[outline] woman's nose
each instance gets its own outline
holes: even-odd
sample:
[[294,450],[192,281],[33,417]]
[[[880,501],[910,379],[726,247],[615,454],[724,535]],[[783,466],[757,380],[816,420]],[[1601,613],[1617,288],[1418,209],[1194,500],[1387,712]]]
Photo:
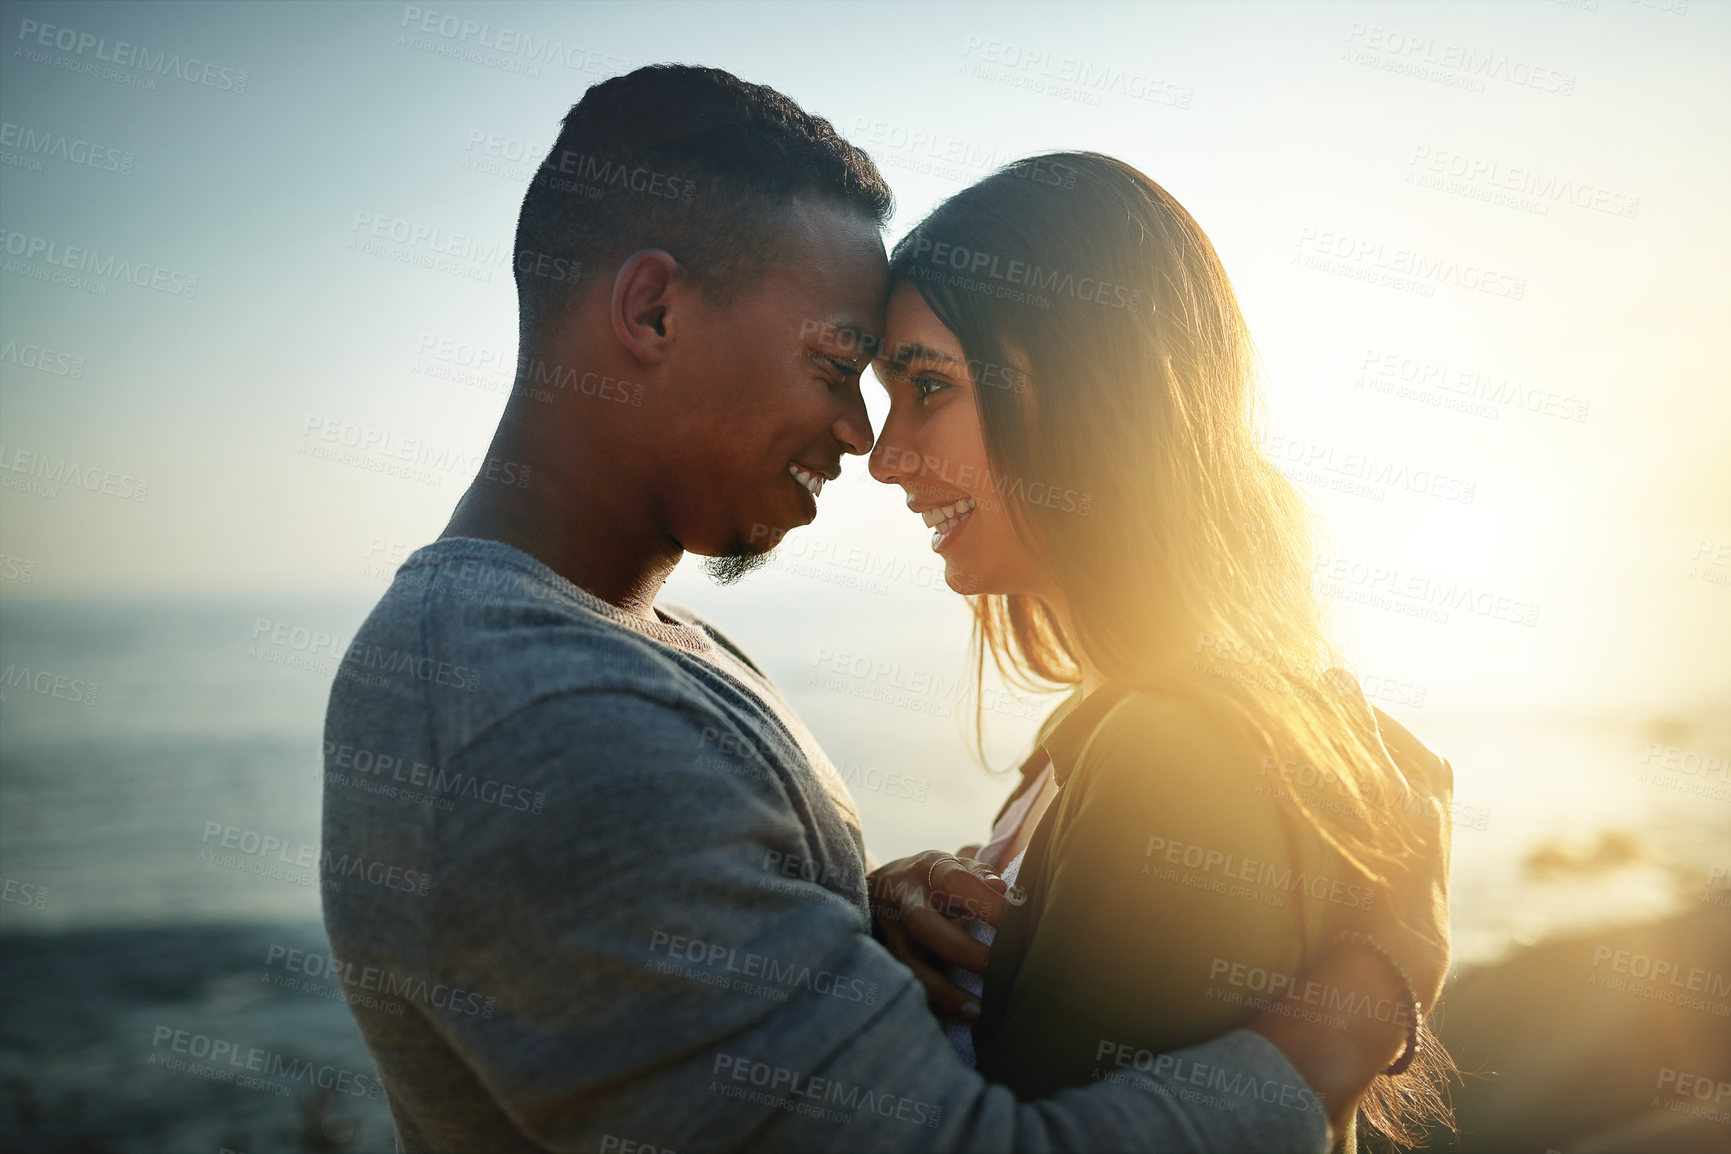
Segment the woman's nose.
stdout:
[[917,473],[919,460],[918,453],[903,448],[891,440],[888,422],[872,451],[868,463],[869,470],[874,479],[884,484],[898,484]]

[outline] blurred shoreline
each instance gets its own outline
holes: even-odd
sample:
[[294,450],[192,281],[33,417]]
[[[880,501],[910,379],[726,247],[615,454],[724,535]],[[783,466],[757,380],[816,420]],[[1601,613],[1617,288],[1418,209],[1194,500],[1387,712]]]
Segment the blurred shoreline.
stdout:
[[[0,1149],[72,1154],[165,1151],[392,1152],[391,1120],[370,1058],[323,960],[329,951],[320,924],[304,922],[217,924],[0,933],[0,981],[33,997],[11,1000],[0,1028]],[[1730,890],[1706,893],[1697,909],[1662,921],[1613,926],[1541,943],[1451,978],[1438,1020],[1439,1033],[1464,1076],[1452,1093],[1460,1134],[1433,1134],[1430,1147],[1491,1154],[1527,1150],[1580,1154],[1679,1154],[1731,1150],[1731,1100],[1700,1097],[1700,1086],[1723,1087],[1731,1080],[1731,905]],[[246,1054],[261,1071],[248,1083]]]
[[9,990],[31,990],[31,998],[11,998],[0,1029],[0,1149],[52,1152],[191,1151],[394,1151],[393,1133],[385,1098],[367,1094],[376,1083],[374,1067],[346,1005],[330,996],[336,983],[305,980],[285,964],[293,950],[302,958],[329,953],[321,924],[283,923],[181,925],[1,934],[0,978]]

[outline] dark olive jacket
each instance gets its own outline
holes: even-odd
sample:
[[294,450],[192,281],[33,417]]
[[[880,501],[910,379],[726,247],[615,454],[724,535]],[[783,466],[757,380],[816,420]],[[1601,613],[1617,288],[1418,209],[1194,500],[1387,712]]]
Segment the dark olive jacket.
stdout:
[[[980,1073],[1025,1098],[1043,1097],[1130,1069],[1145,1068],[1152,1056],[1203,1042],[1239,1026],[1271,998],[1296,1013],[1328,1015],[1327,999],[1296,980],[1353,914],[1363,915],[1380,897],[1298,812],[1291,794],[1324,808],[1344,795],[1309,768],[1267,760],[1230,726],[1195,702],[1108,683],[1077,704],[1044,738],[1060,790],[1036,828],[1017,879],[1026,900],[1005,908],[990,952],[980,1018],[974,1030]],[[1384,745],[1407,778],[1448,803],[1453,770],[1390,718],[1373,710]],[[1233,1087],[1210,1085],[1203,1074],[1202,1089],[1230,1101]],[[1338,1149],[1353,1150],[1356,1136],[1349,1131]]]

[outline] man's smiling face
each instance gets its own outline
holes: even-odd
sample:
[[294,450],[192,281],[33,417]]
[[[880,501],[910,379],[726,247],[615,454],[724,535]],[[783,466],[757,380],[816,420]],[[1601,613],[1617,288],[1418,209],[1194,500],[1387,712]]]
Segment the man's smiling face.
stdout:
[[842,455],[869,453],[874,437],[860,389],[860,374],[870,360],[882,328],[887,262],[878,230],[870,218],[824,199],[800,196],[793,201],[770,266],[754,284],[725,305],[702,302],[687,313],[667,377],[678,382],[677,392],[656,415],[665,438],[657,455],[664,467],[657,488],[662,522],[683,550],[711,557],[743,558],[768,552],[788,530],[815,519],[820,484],[839,475]]

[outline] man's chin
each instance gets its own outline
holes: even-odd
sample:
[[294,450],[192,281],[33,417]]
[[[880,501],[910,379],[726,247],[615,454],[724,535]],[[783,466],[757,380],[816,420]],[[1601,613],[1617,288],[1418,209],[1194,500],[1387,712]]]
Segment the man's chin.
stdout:
[[723,586],[735,584],[750,573],[766,566],[770,559],[770,552],[766,550],[759,552],[703,557],[703,568],[712,581]]
[[788,531],[757,523],[749,534],[737,537],[721,552],[703,557],[703,567],[710,578],[718,584],[729,585],[736,583],[747,575],[769,564],[771,553]]

